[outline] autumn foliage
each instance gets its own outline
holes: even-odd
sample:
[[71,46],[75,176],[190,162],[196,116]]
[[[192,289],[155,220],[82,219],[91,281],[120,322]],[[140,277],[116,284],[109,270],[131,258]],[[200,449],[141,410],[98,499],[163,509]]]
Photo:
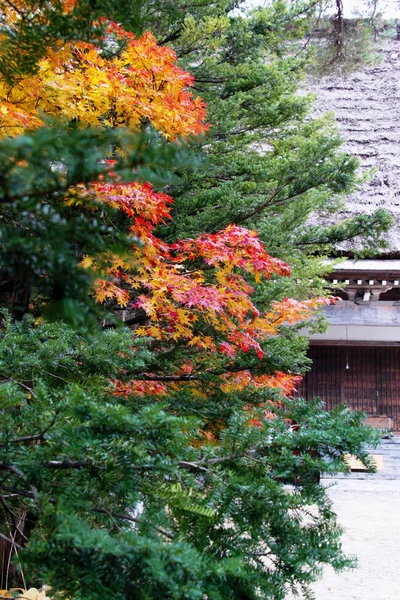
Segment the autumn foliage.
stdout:
[[[154,227],[171,218],[170,209],[173,202],[167,195],[155,192],[149,184],[127,184],[94,184],[87,192],[103,202],[110,203],[124,213],[130,220],[129,230],[143,242],[143,248],[133,249],[127,260],[117,256],[111,256],[108,277],[97,280],[95,296],[99,303],[114,298],[121,307],[127,307],[145,317],[145,323],[135,329],[137,335],[149,337],[160,343],[173,342],[186,345],[191,352],[213,354],[220,353],[233,360],[238,353],[255,351],[260,360],[264,355],[261,344],[266,338],[279,332],[280,326],[292,324],[309,319],[322,299],[299,302],[288,298],[273,304],[267,312],[261,312],[252,299],[257,283],[273,276],[290,276],[287,264],[270,256],[258,239],[256,232],[232,225],[214,234],[204,234],[196,239],[181,240],[169,245],[154,235]],[[276,387],[286,394],[292,393],[297,377],[281,373],[253,378],[247,370],[239,376],[232,372],[230,382],[229,365],[221,388],[227,391],[250,385]],[[133,381],[130,385],[117,385],[118,393],[141,390],[158,395],[167,393],[167,385],[153,382],[146,384]],[[83,268],[94,267],[94,261],[86,256],[81,263]]]
[[133,34],[124,31],[114,23],[109,23],[105,31],[105,41],[108,51],[95,44],[83,43],[60,44],[58,48],[49,50],[47,56],[40,61],[37,75],[20,77],[14,82],[0,81],[0,130],[3,135],[14,135],[22,133],[26,128],[38,127],[42,123],[41,115],[53,115],[77,121],[82,125],[99,125],[111,127],[126,126],[135,129],[146,120],[171,140],[180,135],[200,134],[205,131],[205,106],[201,100],[193,97],[187,88],[193,84],[193,78],[177,66],[175,54],[170,48],[159,46],[149,31],[137,39]]
[[[278,334],[280,326],[309,319],[319,300],[300,302],[289,299],[274,303],[267,311],[258,308],[254,299],[255,286],[272,277],[290,276],[289,268],[284,262],[269,255],[258,238],[257,233],[232,224],[220,231],[168,244],[157,236],[156,227],[171,220],[172,198],[146,183],[121,181],[113,171],[114,161],[109,160],[107,177],[90,185],[82,185],[69,190],[65,198],[67,205],[82,204],[89,199],[111,206],[124,218],[126,230],[143,244],[128,247],[125,253],[81,257],[81,268],[93,270],[97,275],[93,293],[98,303],[111,302],[128,309],[136,316],[135,335],[153,339],[157,345],[177,344],[186,348],[206,370],[213,369],[212,355],[226,356],[226,369],[220,388],[227,391],[249,386],[270,386],[291,393],[297,376],[280,373],[254,377],[246,370],[239,374],[230,369],[239,353],[255,352],[259,360],[263,358],[262,344],[269,336]],[[81,126],[128,127],[135,130],[148,123],[170,140],[205,133],[205,104],[189,91],[194,78],[177,66],[175,54],[170,48],[159,46],[150,32],[137,38],[114,23],[103,23],[104,35],[102,41],[63,43],[48,49],[47,56],[40,60],[37,73],[10,82],[4,79],[0,82],[1,133],[14,136],[29,128],[41,127],[45,115],[61,117]],[[130,385],[115,383],[117,393],[128,393],[132,390],[159,395],[166,394],[166,382],[140,382],[133,380]],[[179,379],[183,366],[177,365],[175,376]],[[66,3],[65,11],[73,10],[73,3]]]
[[[195,95],[202,83],[179,67],[174,51],[159,44],[147,29],[152,23],[158,39],[168,40],[182,26],[190,68],[196,69],[202,46],[191,54],[197,26],[191,12],[199,16],[200,37],[215,48],[205,72],[227,70],[234,99],[230,128],[244,121],[254,105],[271,114],[273,127],[283,118],[282,136],[298,122],[286,113],[294,95],[283,88],[275,92],[281,70],[263,72],[264,56],[258,60],[254,42],[261,39],[242,17],[227,16],[231,1],[182,3],[162,1],[0,0],[0,265],[0,505],[0,596],[45,597],[44,582],[51,587],[51,598],[193,600],[284,599],[290,591],[304,591],[324,562],[339,568],[348,564],[338,545],[339,530],[322,486],[316,485],[316,474],[346,469],[340,458],[345,451],[360,455],[367,436],[359,431],[360,420],[346,408],[333,415],[324,412],[321,404],[290,398],[305,362],[306,341],[294,326],[309,319],[320,302],[313,288],[292,283],[288,264],[270,255],[258,235],[266,222],[252,200],[246,207],[261,220],[243,227],[247,193],[215,182],[215,159],[224,154],[217,173],[228,167],[230,141],[215,142],[224,120],[210,97],[210,112],[219,121],[207,125],[204,102]],[[255,191],[252,169],[260,180],[266,172],[249,149],[249,161],[232,159],[247,190]],[[267,102],[247,104],[248,81]],[[205,199],[192,180],[201,177],[214,191]],[[222,27],[227,31],[223,47],[212,38]],[[258,202],[269,198],[268,184],[257,191]],[[189,190],[193,203],[182,202],[181,190]],[[235,120],[238,96],[245,116]],[[284,297],[300,290],[305,301]],[[280,174],[271,185],[279,187],[286,178]],[[212,73],[215,95],[222,90]],[[212,159],[197,154],[201,145]]]

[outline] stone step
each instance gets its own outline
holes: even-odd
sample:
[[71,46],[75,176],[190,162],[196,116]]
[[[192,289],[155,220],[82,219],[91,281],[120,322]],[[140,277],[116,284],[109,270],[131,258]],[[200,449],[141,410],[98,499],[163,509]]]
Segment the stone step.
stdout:
[[380,456],[384,459],[385,463],[387,461],[392,461],[395,463],[399,461],[400,463],[400,456],[390,454],[386,454],[375,452],[374,455],[376,456]]
[[369,450],[368,452],[371,454],[380,454],[384,456],[400,456],[400,448],[389,448],[385,449],[379,448],[375,450]]
[[381,474],[377,475],[361,473],[353,473],[347,476],[343,475],[334,475],[322,476],[320,481],[350,480],[348,481],[354,480],[377,481],[386,480],[399,481],[400,479],[399,474],[393,473]]
[[322,476],[325,478],[333,478],[331,479],[340,478],[365,478],[370,479],[383,477],[384,478],[390,477],[393,478],[400,478],[400,469],[384,469],[375,473],[369,473],[365,471],[353,471],[349,473],[324,474]]
[[400,480],[400,436],[398,435],[388,439],[383,439],[377,448],[371,448],[367,449],[368,453],[372,455],[382,456],[382,468],[374,473],[369,473],[365,471],[359,471],[355,470],[348,474],[340,473],[333,475],[323,475],[323,479],[341,479],[372,480]]
[[381,456],[388,460],[400,460],[400,454],[389,453],[377,452],[378,451],[371,453],[372,452],[369,453],[370,455]]

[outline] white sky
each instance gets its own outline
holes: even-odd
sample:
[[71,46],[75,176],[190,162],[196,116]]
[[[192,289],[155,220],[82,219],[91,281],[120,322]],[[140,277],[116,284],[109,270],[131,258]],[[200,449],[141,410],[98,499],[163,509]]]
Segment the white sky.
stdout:
[[[383,13],[383,16],[387,18],[400,18],[400,0],[378,0],[378,11]],[[368,6],[368,2],[365,0],[343,0],[345,16],[348,17],[356,16],[361,13],[365,13],[367,9],[371,10]],[[268,0],[247,0],[246,5],[249,7],[254,7],[268,4]]]
[[[397,0],[378,0],[378,12],[382,13],[384,17],[389,18],[395,18],[400,17],[400,2]],[[368,3],[363,0],[343,0],[344,9],[346,16],[357,16],[357,14],[363,13],[367,9],[372,10],[368,7]]]

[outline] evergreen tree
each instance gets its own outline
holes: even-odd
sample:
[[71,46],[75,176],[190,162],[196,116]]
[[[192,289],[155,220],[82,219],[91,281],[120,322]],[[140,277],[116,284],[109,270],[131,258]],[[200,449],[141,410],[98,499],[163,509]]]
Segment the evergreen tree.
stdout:
[[[303,362],[304,342],[290,327],[308,318],[318,301],[287,300],[270,303],[276,283],[265,283],[271,276],[289,280],[288,265],[268,254],[255,232],[221,222],[188,239],[160,239],[153,228],[170,219],[171,198],[154,190],[173,185],[179,173],[183,187],[195,165],[181,143],[171,144],[168,140],[203,130],[204,106],[186,91],[190,76],[176,66],[174,55],[138,30],[151,11],[161,20],[166,3],[145,3],[139,21],[131,3],[122,15],[117,3],[104,3],[104,11],[84,2],[19,2],[3,3],[5,21],[0,56],[15,54],[16,60],[1,71],[1,110],[4,139],[0,140],[2,247],[2,326],[0,336],[0,496],[1,588],[48,584],[63,597],[97,599],[111,593],[115,598],[194,599],[284,598],[289,589],[306,590],[325,562],[339,569],[350,564],[340,549],[340,530],[324,489],[318,483],[318,473],[346,470],[343,455],[349,451],[368,463],[363,447],[370,436],[360,416],[343,407],[330,415],[319,404],[288,400]],[[127,307],[131,330],[112,316],[115,307]],[[172,36],[176,7],[172,2],[164,37]],[[201,218],[194,227],[188,213],[188,233],[201,228]],[[113,17],[122,20],[127,31],[109,21]]]
[[[304,76],[315,62],[315,49],[303,49],[304,39],[314,25],[321,7],[320,2],[271,2],[247,16],[240,8],[243,2],[193,2],[189,8],[177,1],[172,6],[153,3],[156,19],[150,9],[144,16],[146,25],[155,31],[160,41],[173,45],[182,65],[195,75],[195,91],[206,100],[211,127],[195,148],[206,156],[203,168],[179,173],[180,181],[166,189],[174,197],[173,220],[163,227],[161,235],[172,241],[177,236],[192,236],[204,231],[212,232],[232,223],[256,229],[269,252],[284,259],[290,266],[293,276],[289,278],[273,275],[274,284],[256,286],[258,305],[266,310],[271,302],[289,296],[301,299],[326,294],[326,257],[334,255],[338,247],[351,249],[359,255],[375,255],[386,247],[386,233],[394,223],[390,214],[381,209],[370,215],[361,214],[350,220],[333,219],[345,202],[346,195],[356,190],[360,182],[357,173],[357,160],[342,150],[342,140],[332,114],[318,119],[312,117],[312,97],[299,92],[299,86],[305,87]],[[298,335],[281,331],[285,353],[295,359],[292,367],[275,356],[270,361],[281,371],[298,372],[307,362],[304,356],[307,342],[303,339],[301,356]],[[329,214],[334,224],[328,226],[319,225],[320,217]],[[271,353],[269,341],[265,347],[267,356]]]
[[[12,539],[16,563],[21,564],[27,587],[48,584],[67,597],[97,599],[111,593],[116,598],[193,599],[284,598],[290,588],[306,590],[325,562],[339,569],[352,563],[340,553],[340,530],[325,490],[317,484],[313,472],[344,470],[342,452],[352,452],[366,458],[359,448],[369,435],[361,426],[361,416],[342,408],[328,415],[317,402],[309,404],[296,400],[270,404],[270,419],[256,405],[266,403],[265,391],[252,389],[224,394],[211,393],[210,375],[204,379],[210,394],[197,399],[190,389],[180,388],[160,401],[135,389],[128,397],[115,395],[108,378],[142,373],[160,363],[148,343],[139,343],[129,331],[109,330],[94,335],[70,329],[64,323],[34,325],[30,318],[14,325],[7,321],[0,342],[2,428],[0,433],[1,469],[2,538]],[[204,443],[202,429],[217,419],[220,432],[218,442]],[[2,586],[22,584],[21,575],[8,576],[3,562]],[[253,403],[257,426],[249,427],[245,404]],[[287,422],[297,423],[299,428],[288,428]]]
[[[207,157],[204,168],[184,175],[172,192],[175,201],[173,222],[166,231],[166,236],[186,235],[205,230],[214,231],[231,222],[257,228],[267,248],[273,255],[282,257],[293,266],[299,265],[300,278],[308,255],[332,253],[337,244],[345,241],[359,250],[375,253],[385,246],[385,234],[392,222],[390,216],[381,209],[371,216],[363,215],[327,228],[309,224],[321,214],[337,212],[342,207],[344,197],[355,190],[359,182],[356,173],[357,161],[342,151],[342,140],[331,116],[316,119],[311,117],[312,97],[297,93],[307,65],[307,55],[300,51],[299,43],[313,22],[320,3],[310,2],[288,3],[272,2],[266,7],[253,11],[247,19],[238,9],[243,2],[211,2],[193,3],[189,9],[174,2],[173,23],[168,11],[159,7],[156,18],[148,16],[148,25],[156,31],[160,40],[166,39],[175,48],[182,64],[195,75],[195,90],[207,101],[209,121],[213,124],[199,145]],[[315,270],[315,261],[311,260],[311,272]]]

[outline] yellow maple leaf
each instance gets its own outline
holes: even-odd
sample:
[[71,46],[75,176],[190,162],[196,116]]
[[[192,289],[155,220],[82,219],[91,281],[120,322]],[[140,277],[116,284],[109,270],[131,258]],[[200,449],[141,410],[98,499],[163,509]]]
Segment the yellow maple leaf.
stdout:
[[93,259],[87,255],[85,255],[82,260],[81,259],[80,265],[82,268],[87,269],[93,266]]

